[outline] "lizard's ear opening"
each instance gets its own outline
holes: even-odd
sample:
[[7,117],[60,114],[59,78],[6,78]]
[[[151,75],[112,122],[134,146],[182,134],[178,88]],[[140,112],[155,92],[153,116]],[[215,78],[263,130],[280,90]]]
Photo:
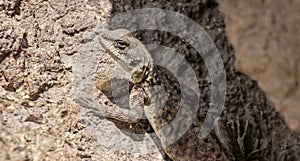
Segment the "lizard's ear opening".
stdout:
[[132,78],[135,83],[137,83],[142,81],[144,77],[144,71],[142,69],[139,69],[135,70],[132,74]]

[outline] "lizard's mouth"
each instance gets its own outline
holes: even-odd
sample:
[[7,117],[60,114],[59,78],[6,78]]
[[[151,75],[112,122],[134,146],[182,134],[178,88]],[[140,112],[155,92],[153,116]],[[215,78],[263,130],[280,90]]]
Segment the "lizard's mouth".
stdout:
[[131,74],[132,68],[130,67],[123,61],[119,58],[113,54],[110,54],[113,59],[121,65],[123,69],[124,69],[129,73]]

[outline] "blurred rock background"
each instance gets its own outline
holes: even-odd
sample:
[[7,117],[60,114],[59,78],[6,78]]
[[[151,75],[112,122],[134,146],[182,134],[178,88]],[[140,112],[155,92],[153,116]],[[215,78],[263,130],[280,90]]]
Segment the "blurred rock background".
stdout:
[[218,2],[220,3],[220,9],[224,14],[226,18],[226,31],[230,40],[233,45],[235,50],[236,60],[235,64],[237,68],[249,76],[253,79],[258,81],[259,86],[265,91],[278,110],[284,115],[286,121],[293,130],[300,132],[300,88],[299,84],[300,76],[300,31],[299,27],[300,21],[300,0],[288,0],[284,1],[266,0],[253,0],[249,1],[229,0],[223,0]]

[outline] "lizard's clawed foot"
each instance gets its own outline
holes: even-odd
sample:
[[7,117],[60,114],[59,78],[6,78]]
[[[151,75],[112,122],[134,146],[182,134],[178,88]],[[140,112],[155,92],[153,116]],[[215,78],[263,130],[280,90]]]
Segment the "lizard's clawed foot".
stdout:
[[[236,137],[236,141],[239,147],[239,151],[240,151],[242,157],[245,157],[246,156],[245,151],[245,138],[247,133],[248,127],[248,119],[246,122],[244,128],[241,127],[240,120],[239,116],[237,116],[235,121],[232,121],[231,124],[231,128],[234,133],[235,133]],[[244,129],[242,133],[241,129]],[[235,125],[236,123],[236,127]]]
[[231,127],[233,130],[237,132],[237,142],[242,153],[245,158],[250,158],[251,156],[252,155],[262,150],[266,149],[266,146],[263,147],[252,151],[250,153],[246,154],[245,147],[245,139],[247,132],[249,123],[248,120],[246,122],[244,127],[244,131],[242,132],[241,133],[241,129],[243,129],[243,127],[241,127],[240,120],[238,116],[237,115],[236,123],[236,127],[237,129],[235,130],[235,127],[233,122]]
[[97,125],[102,122],[98,119],[106,118],[102,116],[101,115],[103,114],[99,114],[99,112],[91,110],[92,111],[90,111],[85,114],[89,117],[98,118],[96,119],[92,119],[91,121],[96,125]]
[[243,151],[241,152],[245,153],[244,144],[245,137],[247,133],[248,127],[248,119],[246,122],[243,133],[242,134],[241,136],[241,129],[238,115],[237,117],[237,121],[236,119],[237,123],[237,134],[238,136],[237,141],[239,145],[239,148]]

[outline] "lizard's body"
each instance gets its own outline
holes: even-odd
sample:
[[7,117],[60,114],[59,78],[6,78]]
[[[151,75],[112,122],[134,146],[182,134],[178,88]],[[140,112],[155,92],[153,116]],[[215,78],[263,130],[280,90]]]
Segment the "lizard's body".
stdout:
[[[192,92],[183,94],[180,90],[180,85],[171,73],[162,68],[152,64],[153,62],[151,55],[140,41],[135,38],[126,30],[120,29],[112,31],[106,31],[101,34],[98,39],[101,45],[105,50],[115,61],[121,65],[124,70],[130,74],[134,85],[131,91],[129,101],[130,109],[126,109],[115,106],[112,107],[104,105],[104,116],[128,123],[133,123],[137,122],[145,115],[159,138],[161,142],[163,149],[170,158],[174,160],[235,160],[231,152],[227,145],[225,149],[219,144],[226,144],[229,142],[220,142],[216,137],[209,135],[203,139],[198,138],[201,126],[201,122],[197,118],[193,118],[193,123],[187,125],[185,120],[193,115],[187,106],[194,105],[193,98],[198,96]],[[180,107],[180,99],[188,100]],[[174,119],[180,110],[181,119]],[[188,126],[186,131],[181,135],[182,129],[184,129]],[[169,123],[173,121],[174,125]]]

